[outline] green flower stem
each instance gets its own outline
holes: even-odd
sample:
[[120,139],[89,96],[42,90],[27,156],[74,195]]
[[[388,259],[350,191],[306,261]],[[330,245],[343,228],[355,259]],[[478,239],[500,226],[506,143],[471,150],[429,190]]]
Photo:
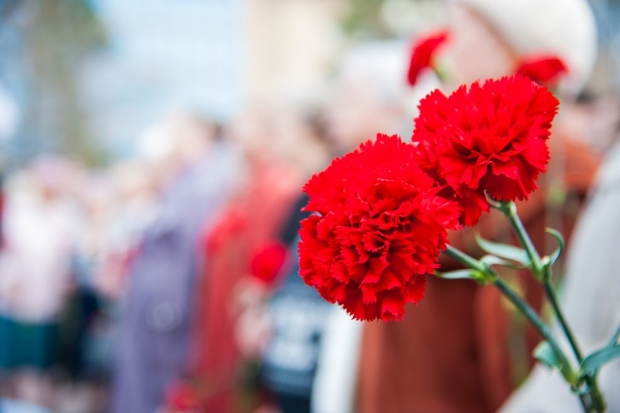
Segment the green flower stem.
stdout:
[[575,378],[575,374],[568,360],[552,335],[550,329],[533,309],[503,280],[497,276],[497,274],[478,260],[449,245],[448,244],[445,254],[458,261],[467,267],[484,273],[488,278],[493,280],[494,285],[507,297],[534,326],[550,345],[553,349],[558,359],[562,364],[561,369],[564,376],[571,384],[574,384]]
[[448,244],[444,253],[467,267],[476,270],[485,274],[488,274],[490,270],[483,263],[476,259],[455,248]]
[[[535,278],[542,281],[546,295],[551,303],[553,310],[564,333],[579,364],[583,361],[583,356],[573,333],[567,322],[561,309],[551,282],[551,265],[543,263],[520,219],[517,213],[516,205],[512,202],[500,202],[498,208],[510,222],[521,244],[530,258]],[[583,405],[586,412],[605,412],[605,402],[597,384],[596,375],[592,376],[586,377],[585,381],[588,389],[588,392],[580,396]],[[536,327],[543,336],[552,346],[557,355],[559,350],[557,343],[550,341],[540,328],[535,324],[532,318],[513,301],[513,302]],[[561,353],[565,358],[561,361],[569,366],[566,357]],[[563,372],[568,381],[566,374],[574,374],[569,371]],[[496,281],[496,287],[501,288]]]
[[[503,293],[536,328],[539,332],[552,347],[560,363],[559,369],[566,381],[573,387],[575,386],[575,374],[567,358],[553,337],[549,328],[540,318],[533,309],[512,290],[501,278],[497,277],[493,284]],[[586,413],[604,413],[606,409],[606,404],[600,391],[595,377],[589,377],[585,379],[588,392],[580,395],[580,400]]]
[[543,284],[546,294],[551,304],[555,314],[564,333],[568,340],[571,347],[576,358],[579,363],[583,362],[583,356],[581,352],[580,348],[572,331],[567,322],[559,306],[558,300],[554,290],[549,280],[545,280]]
[[588,388],[588,392],[584,394],[580,395],[581,400],[587,413],[602,413],[606,412],[607,407],[606,402],[598,386],[597,377],[595,376],[591,376],[586,379],[586,381]]
[[567,339],[575,356],[580,364],[583,360],[583,356],[574,335],[567,322],[561,310],[554,290],[551,284],[551,270],[550,265],[543,265],[542,261],[520,219],[517,213],[514,202],[500,203],[499,208],[502,212],[509,220],[516,234],[531,260],[533,269],[537,279],[542,280],[545,292],[551,304],[560,325]]
[[532,267],[537,279],[540,279],[544,276],[543,271],[543,266],[542,261],[520,219],[517,213],[516,205],[512,202],[501,202],[498,208],[510,222],[521,244],[525,250],[532,263]]
[[532,323],[539,332],[550,344],[557,353],[562,353],[558,345],[552,336],[549,328],[534,310],[502,279],[498,277],[493,284],[510,300],[513,305],[518,308],[521,313]]
[[[574,386],[575,382],[575,374],[568,360],[551,334],[549,327],[543,322],[530,306],[525,303],[499,276],[494,282],[496,286],[526,317],[532,323],[553,349],[561,364],[559,368],[562,374],[568,383]],[[606,409],[606,404],[602,395],[598,387],[596,377],[587,377],[585,380],[588,391],[584,394],[580,394],[580,400],[586,413],[604,413]]]
[[[557,297],[550,282],[550,277],[545,277],[543,283],[545,291],[560,324],[564,332],[579,363],[582,364],[583,357],[575,338],[562,312],[559,307]],[[596,372],[592,375],[585,378],[586,385],[589,390],[587,394],[580,395],[581,400],[586,412],[596,413],[605,411],[605,404],[604,399],[598,387]]]
[[569,383],[574,384],[575,380],[575,374],[566,356],[552,334],[550,329],[533,309],[503,280],[498,277],[494,282],[495,285],[511,302],[534,326],[545,340],[549,343],[561,364],[559,368],[564,377]]
[[[570,386],[575,389],[579,386],[577,375],[571,365],[568,359],[553,336],[549,327],[531,307],[502,279],[488,266],[463,252],[448,245],[444,253],[469,268],[484,274],[489,281],[491,280],[500,291],[532,324],[549,344],[553,350],[559,363],[558,367],[562,375]],[[599,389],[596,375],[585,377],[586,390],[578,395],[586,413],[604,413],[606,409],[606,403]],[[555,294],[550,283],[546,282],[544,287],[549,289],[552,302],[557,306]],[[610,345],[614,345],[620,336],[620,326],[619,328]],[[558,315],[561,313],[557,307]],[[524,235],[528,239],[527,234]]]

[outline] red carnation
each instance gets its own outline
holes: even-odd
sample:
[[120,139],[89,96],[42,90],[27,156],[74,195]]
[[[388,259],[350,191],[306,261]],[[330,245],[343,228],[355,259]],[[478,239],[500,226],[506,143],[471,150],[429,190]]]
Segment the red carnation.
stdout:
[[421,101],[419,117],[415,120],[415,129],[412,139],[416,147],[416,157],[422,169],[434,178],[442,188],[441,195],[457,200],[463,209],[462,222],[466,225],[475,225],[482,211],[490,210],[484,192],[496,199],[506,201],[525,198],[537,188],[536,179],[541,172],[545,172],[549,156],[547,145],[552,120],[557,112],[559,102],[549,90],[520,75],[495,80],[488,80],[483,84],[476,82],[469,89],[463,86],[448,97],[436,90]]
[[420,74],[425,69],[432,66],[433,57],[438,47],[444,43],[447,39],[448,33],[447,31],[443,31],[419,38],[412,49],[408,73],[408,82],[411,86],[415,85]]
[[301,222],[299,250],[301,276],[308,285],[315,287],[326,300],[339,303],[353,318],[361,320],[401,320],[404,314],[404,305],[409,302],[417,303],[424,297],[425,275],[435,272],[439,252],[446,248],[447,230],[458,227],[459,208],[456,204],[437,195],[438,190],[433,181],[417,167],[414,155],[415,149],[413,145],[405,143],[397,136],[378,135],[376,143],[368,141],[357,150],[333,161],[326,170],[313,176],[303,189],[310,197],[306,210],[317,213]]
[[554,56],[541,56],[523,59],[517,67],[515,73],[525,76],[538,83],[552,86],[556,84],[559,80],[560,75],[567,73],[568,69],[562,60]]
[[173,381],[166,389],[164,397],[164,405],[169,409],[176,412],[179,411],[183,412],[187,411],[191,411],[197,408],[200,402],[197,394],[189,384],[182,381]]
[[214,253],[223,248],[227,241],[241,232],[246,225],[246,221],[242,214],[235,208],[229,208],[216,222],[214,226],[201,240],[201,246],[204,252],[210,253]]
[[287,250],[280,242],[272,242],[264,245],[253,254],[250,264],[250,274],[261,281],[267,284],[272,284],[277,278],[285,262],[287,255]]

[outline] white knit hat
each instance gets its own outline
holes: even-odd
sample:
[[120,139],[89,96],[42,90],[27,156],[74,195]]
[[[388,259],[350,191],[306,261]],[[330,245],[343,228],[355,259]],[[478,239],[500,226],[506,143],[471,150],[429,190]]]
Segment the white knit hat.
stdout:
[[597,52],[597,41],[596,24],[593,12],[586,0],[451,0],[468,6],[474,10],[489,23],[520,56],[554,55],[562,59],[569,71],[560,84],[560,92],[574,96],[579,93],[589,79],[595,63]]

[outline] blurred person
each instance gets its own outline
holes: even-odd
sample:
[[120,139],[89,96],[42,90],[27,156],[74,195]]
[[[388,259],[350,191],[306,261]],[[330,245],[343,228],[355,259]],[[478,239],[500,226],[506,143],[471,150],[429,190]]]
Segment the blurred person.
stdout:
[[106,387],[102,377],[93,365],[90,350],[94,330],[102,315],[103,297],[95,286],[94,277],[95,269],[99,266],[105,249],[112,215],[114,214],[113,189],[107,177],[99,171],[80,171],[73,181],[76,185],[70,190],[74,195],[82,217],[72,254],[71,277],[72,286],[64,302],[60,317],[57,373],[54,390],[55,398],[54,409],[64,412],[85,411],[102,411]]
[[378,132],[389,134],[406,134],[410,133],[413,104],[417,103],[417,99],[438,85],[436,79],[427,77],[426,82],[409,91],[405,84],[406,68],[406,48],[398,42],[376,42],[362,45],[352,50],[343,60],[326,109],[326,131],[335,146],[337,154],[341,155],[354,149],[361,143],[374,138]]
[[[297,198],[283,214],[284,220],[276,238],[257,251],[251,259],[251,274],[241,281],[245,286],[242,291],[248,304],[239,317],[237,323],[237,340],[240,352],[244,358],[257,358],[260,366],[259,380],[264,390],[265,403],[257,411],[271,410],[286,413],[296,413],[310,412],[310,399],[325,320],[331,305],[324,301],[315,290],[305,285],[298,273],[297,236],[301,220],[310,214],[301,210],[308,201],[306,194],[299,190]],[[290,110],[284,110],[286,115],[278,118],[276,126],[276,135],[284,138],[280,148],[282,159],[294,167],[305,180],[325,166],[330,157],[330,144],[326,139],[322,119],[317,115],[303,115]]]
[[[311,409],[311,399],[323,334],[332,305],[322,299],[315,290],[305,285],[299,274],[297,254],[297,236],[288,246],[288,256],[293,265],[286,267],[278,286],[270,295],[270,299],[266,307],[269,335],[262,348],[260,379],[266,390],[266,397],[272,401],[266,405],[281,413],[309,413]],[[298,213],[293,218],[297,224]],[[257,319],[255,315],[251,320]]]
[[[428,276],[425,300],[410,308],[402,322],[365,324],[357,398],[358,411],[362,413],[415,411],[436,412],[495,412],[515,386],[515,371],[532,367],[531,351],[540,339],[533,330],[511,322],[510,315],[495,289],[481,287],[469,281],[450,281]],[[560,82],[557,92],[566,103],[572,101],[588,79],[596,54],[596,27],[587,2],[580,0],[454,0],[447,3],[449,14],[448,41],[438,57],[446,88],[450,89],[482,79],[511,75],[523,59],[551,55],[561,58],[568,68],[568,74]],[[560,227],[568,238],[577,212],[598,167],[600,157],[585,144],[569,138],[561,126],[565,114],[559,113],[550,142],[552,155],[548,173],[539,180],[540,189],[526,202],[518,203],[520,216],[539,251],[546,252],[544,226]],[[477,233],[488,239],[510,240],[509,227],[492,214],[484,215],[476,227],[462,230],[451,237],[452,245],[475,256],[483,255],[474,242]],[[529,302],[539,310],[542,305],[542,290],[528,278],[522,277],[516,279]],[[442,272],[457,268],[457,264],[441,256]],[[518,342],[525,328],[525,342]],[[563,204],[577,207],[563,209]]]
[[8,378],[13,385],[10,391],[17,398],[38,402],[50,406],[53,402],[49,372],[58,361],[57,355],[61,313],[67,297],[72,287],[72,259],[81,222],[79,211],[67,191],[67,183],[71,181],[72,167],[68,161],[54,156],[45,156],[35,160],[23,172],[16,174],[9,184],[6,209],[5,228],[6,243],[0,257],[0,368],[9,374]]
[[122,161],[112,167],[108,177],[113,193],[106,203],[113,202],[100,212],[100,236],[95,244],[92,253],[99,263],[93,267],[93,282],[96,289],[110,301],[121,299],[126,292],[128,273],[132,261],[138,252],[145,233],[156,217],[158,205],[157,160],[147,158]]
[[190,327],[194,307],[199,255],[200,229],[212,222],[215,212],[226,202],[237,167],[236,157],[227,145],[216,141],[215,130],[211,123],[195,115],[177,114],[167,118],[149,131],[145,142],[156,147],[163,142],[165,147],[153,157],[155,171],[162,172],[157,181],[160,198],[155,218],[146,230],[129,272],[128,290],[124,297],[121,312],[120,330],[112,389],[111,412],[154,413],[162,407],[167,387],[187,373]]
[[[572,247],[568,251],[565,282],[562,291],[561,308],[584,354],[615,344],[620,326],[620,276],[616,259],[619,245],[620,221],[618,211],[620,207],[620,143],[617,138],[620,131],[617,111],[614,115],[616,139],[597,176],[584,211],[576,226]],[[558,373],[539,364],[531,373],[526,381],[509,399],[501,409],[502,413],[556,412],[575,413],[583,411],[577,395],[572,392]],[[608,413],[620,412],[620,361],[616,359],[611,363],[604,365],[599,374],[599,387],[606,398]],[[555,336],[559,337],[569,355],[571,350],[560,328],[555,325]],[[617,110],[619,105],[605,96],[603,102]],[[608,107],[597,119],[610,115]],[[608,119],[600,128],[614,124]],[[616,333],[615,342],[611,339]]]
[[215,225],[203,228],[203,236],[205,240],[197,323],[197,339],[194,350],[195,371],[193,375],[200,401],[200,411],[220,413],[247,411],[254,404],[253,397],[256,391],[243,389],[243,382],[256,383],[252,373],[253,368],[242,356],[237,340],[238,319],[247,305],[243,301],[244,280],[249,272],[253,255],[267,243],[276,238],[302,184],[302,178],[297,169],[286,162],[281,156],[285,151],[286,140],[279,132],[287,127],[277,122],[285,122],[286,112],[271,111],[269,107],[255,108],[246,110],[230,121],[225,131],[226,138],[235,144],[243,154],[246,172],[231,201],[221,213]]
[[97,293],[101,306],[101,312],[92,325],[91,335],[86,349],[88,362],[95,375],[99,377],[108,378],[111,372],[115,344],[118,339],[118,321],[121,316],[122,304],[128,288],[132,264],[139,253],[143,239],[156,217],[158,204],[157,177],[155,171],[157,161],[142,155],[142,157],[123,161],[112,166],[108,176],[113,193],[110,200],[113,204],[103,208],[100,214],[100,235],[91,252],[93,261],[91,278],[92,286]]
[[145,231],[154,218],[155,190],[150,168],[145,160],[128,160],[111,166],[109,170],[94,171],[83,177],[75,189],[84,215],[84,223],[78,239],[73,262],[73,276],[75,285],[64,307],[60,341],[60,365],[67,375],[57,388],[57,408],[62,411],[102,411],[107,404],[109,378],[112,372],[114,349],[118,336],[118,322],[123,297],[126,292],[128,273]]
[[72,381],[85,378],[86,370],[86,353],[85,341],[89,332],[91,322],[97,317],[100,309],[99,295],[94,283],[94,269],[98,267],[106,248],[106,243],[109,238],[108,233],[113,213],[113,191],[111,186],[104,176],[94,173],[84,178],[76,190],[79,194],[79,199],[83,217],[83,224],[75,246],[72,269],[75,287],[70,296],[64,312],[66,320],[61,345],[62,349],[61,353],[62,363]]
[[615,144],[620,123],[620,95],[616,89],[606,90],[597,93],[589,91],[588,84],[585,91],[574,101],[564,101],[562,110],[563,114],[562,121],[558,126],[558,133],[568,136],[571,141],[587,146],[599,156],[605,156]]

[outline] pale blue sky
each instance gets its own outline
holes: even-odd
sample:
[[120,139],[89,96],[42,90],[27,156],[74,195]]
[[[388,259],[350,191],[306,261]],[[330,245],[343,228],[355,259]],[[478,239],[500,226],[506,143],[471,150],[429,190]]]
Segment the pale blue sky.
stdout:
[[96,0],[93,5],[109,32],[109,47],[97,54],[88,62],[83,71],[83,86],[90,108],[90,115],[96,133],[109,144],[122,153],[131,152],[136,138],[146,127],[172,108],[188,108],[223,121],[242,104],[244,95],[243,74],[243,0]]

